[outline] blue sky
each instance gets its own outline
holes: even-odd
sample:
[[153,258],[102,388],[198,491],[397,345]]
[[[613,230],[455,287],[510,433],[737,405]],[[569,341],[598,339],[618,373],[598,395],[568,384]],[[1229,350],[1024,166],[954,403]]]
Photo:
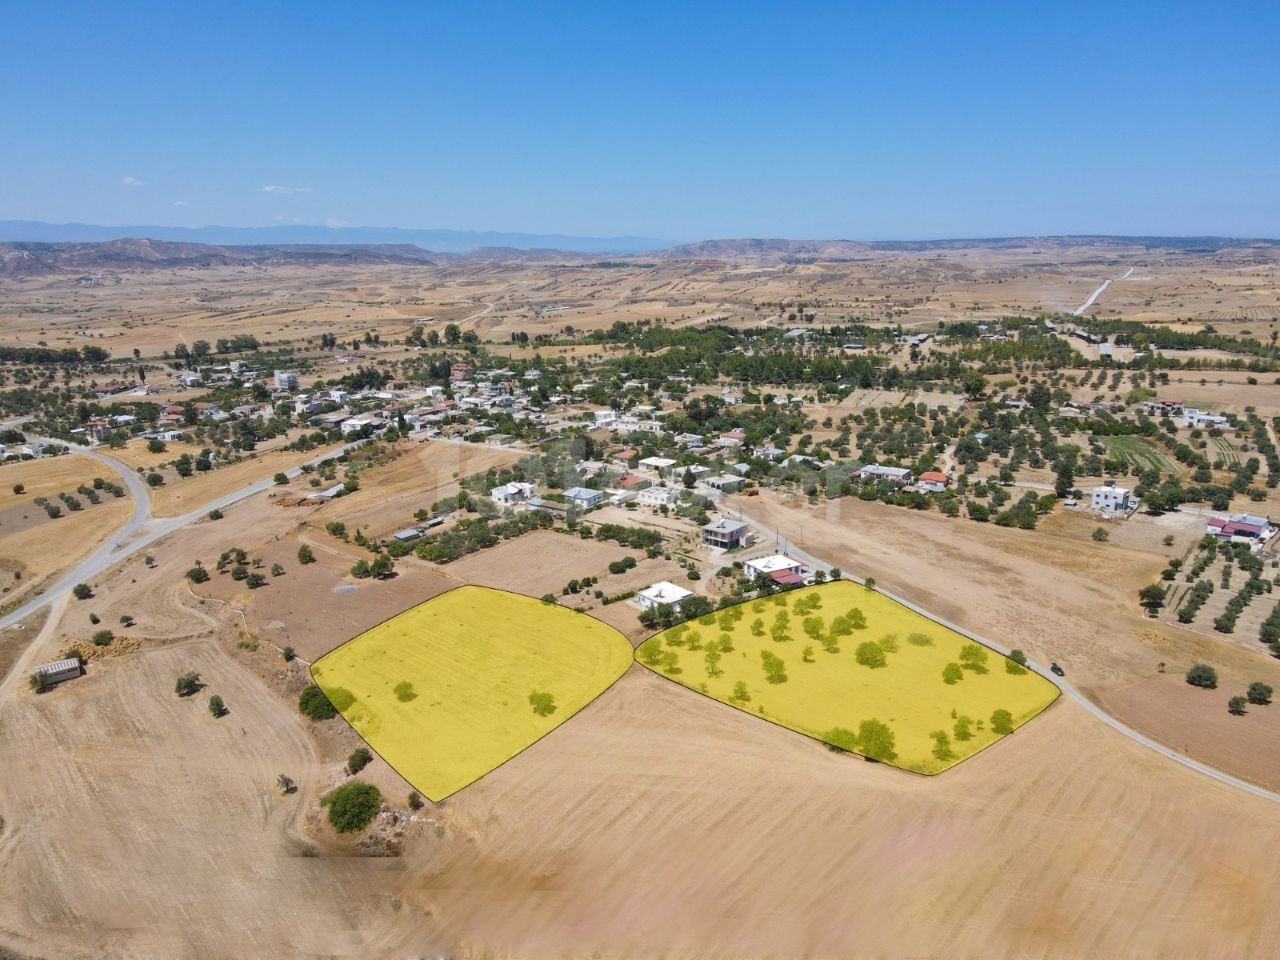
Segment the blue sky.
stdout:
[[1079,3],[1051,11],[1033,3],[444,3],[25,3],[7,4],[0,44],[0,218],[113,224],[266,225],[282,222],[641,235],[673,240],[745,236],[910,238],[1062,233],[1280,235],[1280,3]]

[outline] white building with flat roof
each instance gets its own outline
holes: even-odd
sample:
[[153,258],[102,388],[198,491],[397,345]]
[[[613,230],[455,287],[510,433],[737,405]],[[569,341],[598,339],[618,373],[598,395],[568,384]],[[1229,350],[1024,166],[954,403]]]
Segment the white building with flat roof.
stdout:
[[674,611],[678,612],[681,603],[693,595],[692,591],[683,588],[667,581],[661,581],[637,592],[636,599],[639,606],[646,610],[651,609],[670,608]]
[[1104,512],[1123,512],[1129,509],[1131,502],[1131,489],[1110,485],[1106,485],[1093,489],[1090,494],[1091,509]]
[[746,572],[757,578],[771,578],[779,574],[792,574],[803,577],[807,572],[803,563],[799,561],[782,554],[776,554],[756,559],[745,561],[743,565]]

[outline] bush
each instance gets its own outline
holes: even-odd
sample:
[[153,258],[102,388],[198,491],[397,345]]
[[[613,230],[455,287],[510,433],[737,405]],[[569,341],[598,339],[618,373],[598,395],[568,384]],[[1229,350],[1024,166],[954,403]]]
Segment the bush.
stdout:
[[1246,695],[1249,703],[1257,705],[1265,705],[1270,703],[1273,691],[1272,686],[1262,682],[1255,682],[1250,684]]
[[869,641],[861,644],[855,649],[855,660],[862,665],[874,669],[886,666],[887,660],[883,647],[875,642]]
[[198,672],[192,671],[180,676],[177,680],[175,686],[175,691],[179,697],[187,697],[199,691],[201,685]]
[[16,495],[22,495],[25,491],[25,487],[23,483],[13,484],[12,492]]
[[113,641],[114,637],[112,631],[105,629],[95,632],[92,636],[92,642],[97,646],[107,646]]
[[380,792],[375,786],[359,781],[351,781],[336,788],[321,799],[321,805],[327,808],[329,821],[339,833],[359,831],[368,826],[378,814],[382,800]]
[[277,485],[284,485],[288,483],[288,476],[283,472],[277,472],[273,478],[273,482]]
[[556,708],[554,694],[535,690],[529,695],[528,700],[535,714],[545,717],[550,715],[555,712]]
[[1230,698],[1228,702],[1228,712],[1233,715],[1244,715],[1246,712],[1246,697],[1237,695]]
[[321,721],[331,719],[337,715],[337,710],[317,685],[312,684],[303,690],[299,697],[299,708],[301,712],[313,721]]
[[313,550],[309,545],[304,544],[300,546],[297,554],[297,558],[300,564],[307,565],[316,562]]
[[227,711],[225,704],[220,695],[214,694],[209,699],[208,704],[208,708],[211,714],[215,718],[221,718]]
[[821,739],[837,752],[853,752],[857,746],[857,736],[852,730],[836,727],[823,734]]
[[1012,715],[1008,710],[998,709],[991,714],[991,725],[993,732],[1003,735],[1013,732],[1013,720]]
[[962,667],[957,663],[953,662],[947,664],[944,668],[942,675],[945,683],[952,685],[961,680],[964,675]]
[[198,584],[206,582],[210,579],[210,575],[204,567],[193,567],[187,571],[186,575],[187,579],[194,583]]
[[295,659],[296,655],[293,646],[285,646],[282,651],[282,658],[287,663]]
[[347,761],[346,768],[349,775],[355,775],[366,767],[374,759],[371,751],[364,747],[359,747],[350,754]]
[[411,810],[419,810],[425,805],[420,795],[417,791],[411,791],[408,796],[408,805]]
[[73,588],[73,595],[80,600],[85,600],[93,597],[93,592],[89,585],[82,583],[78,583]]
[[1217,685],[1217,677],[1216,670],[1212,667],[1202,663],[1194,664],[1186,673],[1186,683],[1206,689],[1214,689]]

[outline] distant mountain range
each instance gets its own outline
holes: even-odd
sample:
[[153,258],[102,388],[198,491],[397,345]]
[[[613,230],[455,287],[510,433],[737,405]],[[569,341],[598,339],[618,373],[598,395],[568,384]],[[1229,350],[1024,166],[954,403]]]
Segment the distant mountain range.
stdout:
[[234,227],[212,226],[190,228],[149,225],[103,226],[74,223],[54,224],[38,221],[0,220],[0,242],[88,243],[133,238],[218,245],[330,245],[409,244],[440,253],[468,253],[480,248],[544,249],[592,253],[634,253],[662,249],[670,245],[670,241],[631,236],[609,237],[586,237],[552,234],[382,227],[330,227],[319,225],[283,225],[263,227]]
[[[1097,249],[1100,256],[1136,248],[1192,255],[1233,251],[1250,258],[1265,249],[1268,259],[1280,248],[1280,241],[1200,237],[1181,238],[1082,236],[916,241],[813,241],[778,239],[739,239],[711,240],[653,250],[636,251],[499,246],[470,246],[466,252],[431,250],[412,242],[300,242],[214,243],[169,240],[138,236],[86,241],[51,241],[31,238],[40,228],[55,232],[64,228],[43,224],[24,227],[22,221],[0,221],[0,277],[31,276],[60,273],[160,268],[166,269],[229,266],[334,265],[425,265],[471,261],[520,261],[546,263],[599,261],[606,255],[632,261],[739,260],[780,262],[882,260],[893,255],[976,249],[1059,251]],[[446,231],[454,236],[553,239],[531,235],[499,235]],[[596,238],[590,242],[605,244],[619,238]],[[113,229],[147,231],[161,228],[131,227]],[[88,231],[109,231],[114,228],[76,227]],[[424,235],[442,231],[399,231]],[[2,238],[15,235],[24,239],[6,241]],[[590,239],[565,237],[566,242]],[[296,228],[263,228],[270,231]],[[346,229],[331,232],[347,235]]]

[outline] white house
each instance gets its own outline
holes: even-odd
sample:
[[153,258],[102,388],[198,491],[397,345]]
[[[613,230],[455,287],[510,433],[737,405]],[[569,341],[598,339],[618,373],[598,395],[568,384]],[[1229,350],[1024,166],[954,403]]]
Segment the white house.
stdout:
[[776,554],[756,559],[745,561],[743,565],[746,572],[756,578],[770,578],[780,580],[789,577],[803,578],[807,572],[805,566],[799,561],[781,554]]
[[1090,494],[1092,510],[1111,512],[1121,512],[1127,510],[1131,503],[1131,489],[1110,485],[1105,485],[1092,490]]
[[594,414],[595,426],[600,427],[611,426],[617,421],[618,417],[617,412],[611,409],[595,410]]
[[1225,429],[1231,429],[1231,424],[1226,416],[1212,414],[1206,411],[1188,407],[1184,409],[1183,414],[1184,423],[1191,427],[1203,427]]
[[639,491],[637,495],[637,502],[643,505],[656,506],[669,506],[677,503],[680,497],[680,491],[676,488],[664,486],[653,486]]
[[642,459],[638,461],[638,466],[652,470],[664,476],[668,475],[677,462],[673,459],[656,456],[650,456]]
[[536,488],[535,484],[525,482],[513,481],[490,489],[490,497],[497,505],[505,507],[524,502],[536,495]]
[[565,490],[563,495],[567,501],[581,509],[588,509],[601,503],[605,496],[603,491],[580,487],[574,487]]
[[668,607],[678,613],[681,603],[693,595],[691,591],[666,581],[661,581],[637,592],[636,599],[639,606],[645,610]]
[[886,480],[894,483],[903,484],[908,483],[911,478],[910,471],[906,468],[886,466],[871,464],[861,467],[857,472],[857,476],[861,478],[867,478],[879,480]]

